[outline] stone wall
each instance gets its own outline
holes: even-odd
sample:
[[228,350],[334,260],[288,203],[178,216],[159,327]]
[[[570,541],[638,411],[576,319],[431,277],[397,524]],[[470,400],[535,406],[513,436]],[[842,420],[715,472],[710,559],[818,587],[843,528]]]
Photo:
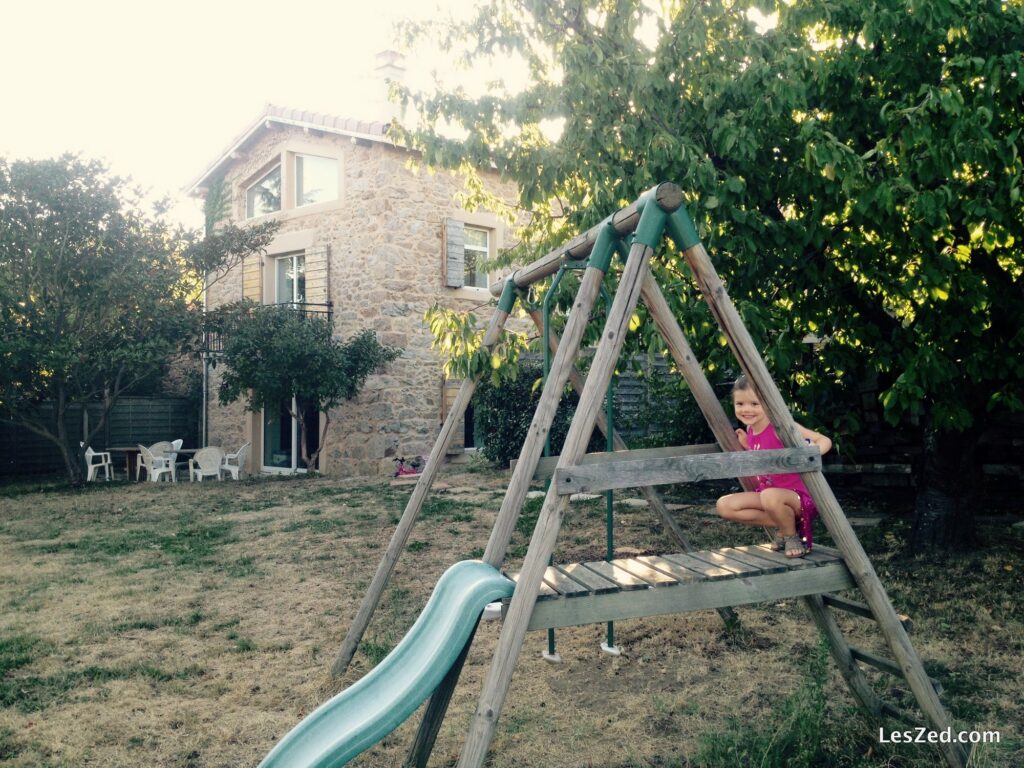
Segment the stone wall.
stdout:
[[[484,290],[445,288],[442,267],[442,223],[450,217],[493,229],[500,248],[505,229],[495,216],[461,211],[456,201],[463,179],[447,172],[432,173],[409,168],[410,153],[381,143],[353,142],[348,137],[307,135],[297,128],[275,127],[263,135],[230,170],[227,180],[235,187],[235,220],[244,220],[244,185],[255,179],[274,159],[295,151],[340,157],[342,169],[341,200],[274,214],[283,223],[276,242],[264,260],[264,281],[271,279],[271,257],[301,242],[307,252],[328,250],[327,293],[334,306],[334,336],[345,340],[366,328],[374,330],[382,342],[404,350],[401,357],[370,378],[360,395],[330,414],[331,423],[319,468],[332,476],[376,475],[393,470],[393,456],[428,454],[442,424],[442,358],[430,349],[431,337],[422,316],[435,301],[457,309],[471,309],[482,304],[481,322],[490,319],[489,295]],[[254,441],[253,469],[259,471],[260,420],[244,412],[240,403],[224,408],[216,403],[217,369],[210,376],[209,442],[234,449],[245,440]],[[243,297],[242,269],[238,268],[214,282],[208,293],[209,308]],[[513,202],[513,187],[491,179],[488,188]]]

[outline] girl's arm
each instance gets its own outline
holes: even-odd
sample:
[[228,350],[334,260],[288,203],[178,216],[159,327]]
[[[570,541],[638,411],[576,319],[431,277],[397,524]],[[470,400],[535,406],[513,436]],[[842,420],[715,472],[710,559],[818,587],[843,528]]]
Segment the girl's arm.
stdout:
[[817,446],[823,455],[827,453],[832,447],[832,442],[828,437],[809,429],[799,424],[796,424],[803,438],[811,444]]
[[747,435],[745,430],[739,429],[735,430],[739,443],[744,450],[748,449]]

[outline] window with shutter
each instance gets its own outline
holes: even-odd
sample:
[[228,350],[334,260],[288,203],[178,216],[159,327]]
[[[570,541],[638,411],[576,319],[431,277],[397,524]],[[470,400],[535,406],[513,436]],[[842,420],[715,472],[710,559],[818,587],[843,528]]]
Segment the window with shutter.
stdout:
[[449,287],[460,288],[465,285],[465,225],[461,221],[453,219],[446,219],[443,228],[444,235],[445,285]]

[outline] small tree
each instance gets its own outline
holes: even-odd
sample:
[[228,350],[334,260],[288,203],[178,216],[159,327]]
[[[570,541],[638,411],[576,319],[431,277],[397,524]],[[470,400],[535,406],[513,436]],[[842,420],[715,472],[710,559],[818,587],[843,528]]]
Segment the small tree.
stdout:
[[[244,398],[246,410],[255,412],[285,402],[290,416],[298,422],[302,461],[312,471],[326,443],[331,409],[356,396],[371,373],[401,355],[401,350],[381,345],[372,330],[364,330],[344,343],[332,338],[330,323],[322,318],[311,317],[286,306],[258,306],[246,301],[221,308],[219,322],[225,338],[222,361],[226,368],[218,393],[222,405]],[[316,451],[309,453],[307,438],[309,431],[303,407],[292,408],[293,398],[296,403],[314,405],[326,420]]]
[[105,425],[107,415],[119,396],[164,367],[177,354],[187,351],[196,337],[203,272],[224,268],[231,260],[264,247],[274,229],[261,226],[213,240],[169,224],[160,205],[151,214],[141,210],[139,198],[122,179],[110,176],[103,164],[68,155],[55,160],[0,162],[0,418],[52,441],[60,451],[73,486],[84,482],[84,451],[69,418],[73,406],[99,402],[102,414],[81,438],[87,445]]

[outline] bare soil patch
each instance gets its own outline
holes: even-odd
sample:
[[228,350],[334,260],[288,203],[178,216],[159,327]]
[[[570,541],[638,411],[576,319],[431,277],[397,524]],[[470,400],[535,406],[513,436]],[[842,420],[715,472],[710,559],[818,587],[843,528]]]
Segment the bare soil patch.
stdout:
[[[192,484],[96,484],[79,493],[48,487],[0,487],[0,763],[13,766],[253,766],[304,714],[372,668],[411,626],[441,573],[455,561],[481,556],[508,477],[503,473],[450,471],[441,478],[448,487],[432,494],[352,666],[342,681],[332,681],[327,671],[412,489],[382,481],[364,484],[320,478]],[[614,628],[622,657],[603,655],[604,625],[557,631],[561,666],[542,661],[546,633],[528,634],[488,762],[492,767],[653,768],[729,765],[938,766],[937,753],[925,745],[879,745],[877,727],[859,716],[834,665],[822,656],[816,630],[799,600],[738,609],[744,629],[729,635],[715,611],[621,622]],[[870,501],[845,495],[846,513],[880,518],[876,525],[857,529],[897,609],[914,617],[913,641],[960,727],[1000,732],[1001,744],[976,751],[978,766],[1023,766],[1024,538],[1012,535],[1007,518],[995,516],[980,524],[984,549],[940,561],[908,560],[900,553],[909,525],[906,503]],[[495,621],[481,626],[430,765],[454,766],[500,629]],[[675,512],[695,546],[708,548],[761,541],[761,533],[724,524],[711,514],[717,488],[670,489],[670,500],[690,505]],[[556,555],[563,562],[604,556],[605,501],[572,503]],[[625,553],[677,551],[649,509],[621,504],[616,506],[616,544]],[[419,719],[419,714],[351,765],[399,766]],[[843,616],[839,621],[856,644],[887,656],[872,622]],[[531,502],[513,542],[510,571],[522,560],[539,502]],[[869,673],[886,698],[908,704],[903,682]]]

